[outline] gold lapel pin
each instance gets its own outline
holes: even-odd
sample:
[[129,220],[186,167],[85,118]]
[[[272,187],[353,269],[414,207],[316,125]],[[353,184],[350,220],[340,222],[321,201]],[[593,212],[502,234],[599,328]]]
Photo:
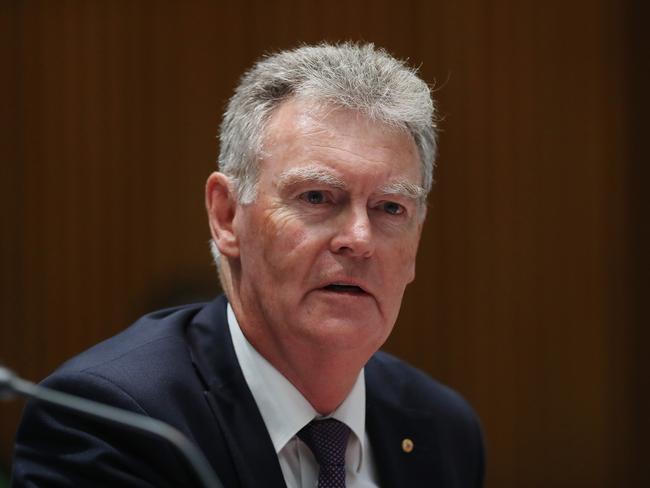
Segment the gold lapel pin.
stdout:
[[401,445],[402,449],[405,453],[409,453],[413,451],[414,447],[414,445],[413,441],[409,438],[404,438],[402,441]]

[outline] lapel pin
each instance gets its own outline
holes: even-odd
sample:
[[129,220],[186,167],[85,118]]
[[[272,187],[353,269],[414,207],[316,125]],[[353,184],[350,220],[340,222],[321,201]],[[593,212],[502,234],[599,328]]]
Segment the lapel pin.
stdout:
[[402,441],[401,445],[402,449],[405,453],[409,453],[413,451],[414,447],[414,445],[413,441],[409,438],[404,438]]

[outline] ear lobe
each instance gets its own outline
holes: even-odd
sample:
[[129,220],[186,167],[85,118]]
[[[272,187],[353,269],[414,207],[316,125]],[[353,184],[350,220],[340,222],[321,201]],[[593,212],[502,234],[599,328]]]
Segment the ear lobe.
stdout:
[[237,236],[234,230],[233,223],[237,206],[237,202],[232,187],[230,179],[224,174],[217,172],[213,172],[207,179],[205,191],[205,199],[211,233],[213,239],[220,253],[225,256],[235,258],[239,256],[239,248]]

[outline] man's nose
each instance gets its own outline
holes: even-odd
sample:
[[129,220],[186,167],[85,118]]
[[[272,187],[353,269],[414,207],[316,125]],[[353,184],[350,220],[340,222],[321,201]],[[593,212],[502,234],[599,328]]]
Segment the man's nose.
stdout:
[[352,257],[368,258],[373,254],[375,245],[372,231],[372,227],[368,213],[368,208],[351,208],[340,215],[335,234],[331,241],[331,251],[337,254],[343,254]]

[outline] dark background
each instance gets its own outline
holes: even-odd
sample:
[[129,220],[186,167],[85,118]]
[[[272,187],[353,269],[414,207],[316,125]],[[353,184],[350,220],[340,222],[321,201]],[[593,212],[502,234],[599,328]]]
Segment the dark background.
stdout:
[[[150,309],[214,295],[219,291],[207,244],[209,234],[203,207],[203,182],[216,165],[219,116],[241,73],[264,52],[325,40],[369,40],[421,67],[422,76],[435,86],[442,122],[439,165],[420,251],[417,281],[409,288],[398,324],[386,348],[456,388],[474,405],[482,420],[488,444],[488,487],[587,487],[650,486],[648,430],[648,267],[648,95],[647,6],[639,0],[522,1],[512,0],[431,0],[316,2],[291,0],[222,2],[64,1],[1,1],[0,6],[0,228],[0,362],[37,381],[68,357],[117,332]],[[22,403],[0,404],[0,462],[9,470],[12,439]]]

